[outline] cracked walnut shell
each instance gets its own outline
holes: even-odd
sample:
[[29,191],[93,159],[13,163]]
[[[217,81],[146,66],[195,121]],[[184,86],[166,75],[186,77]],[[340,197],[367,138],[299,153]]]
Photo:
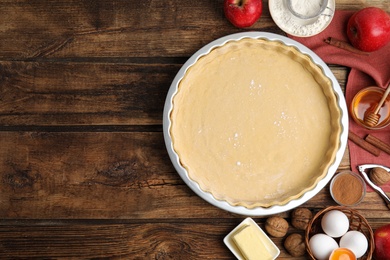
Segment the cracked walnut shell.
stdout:
[[288,222],[283,218],[279,216],[274,216],[267,219],[265,224],[265,228],[269,235],[273,236],[274,237],[284,237],[286,234],[288,230],[289,226]]

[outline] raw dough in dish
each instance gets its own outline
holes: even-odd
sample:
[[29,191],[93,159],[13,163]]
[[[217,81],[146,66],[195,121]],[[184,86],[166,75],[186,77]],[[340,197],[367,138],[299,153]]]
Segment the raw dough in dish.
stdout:
[[312,62],[309,56],[301,53],[295,48],[276,41],[249,38],[229,42],[210,51],[189,68],[179,83],[178,89],[173,99],[173,108],[171,114],[171,135],[174,149],[191,179],[199,184],[201,189],[212,194],[216,199],[226,201],[232,205],[240,205],[249,208],[282,205],[303,195],[305,191],[311,190],[326,174],[329,167],[334,160],[339,145],[340,125],[340,113],[330,79],[325,76],[320,68]]

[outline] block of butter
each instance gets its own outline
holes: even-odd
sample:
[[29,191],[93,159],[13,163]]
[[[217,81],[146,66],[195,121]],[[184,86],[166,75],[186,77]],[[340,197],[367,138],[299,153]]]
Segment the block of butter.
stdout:
[[253,219],[247,218],[231,232],[225,237],[224,242],[235,255],[238,259],[253,260],[271,260],[275,259],[280,253],[280,251],[272,241],[256,223]]
[[249,225],[245,225],[234,234],[233,234],[232,238],[235,243],[240,251],[244,258],[249,260],[254,259],[263,260],[268,260],[272,259],[272,255],[266,247],[259,233],[253,226]]

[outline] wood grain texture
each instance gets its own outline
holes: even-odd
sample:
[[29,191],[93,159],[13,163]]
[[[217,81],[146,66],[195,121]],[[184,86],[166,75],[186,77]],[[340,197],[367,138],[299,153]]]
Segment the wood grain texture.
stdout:
[[[28,132],[16,134],[12,132],[0,132],[0,143],[2,148],[0,152],[0,179],[2,183],[0,190],[3,195],[4,200],[0,201],[0,218],[48,218],[52,219],[77,218],[81,219],[110,218],[116,219],[141,218],[168,218],[173,217],[186,218],[200,218],[206,213],[218,218],[227,215],[199,198],[186,186],[174,169],[169,160],[162,137],[160,132],[98,133],[86,133]],[[327,197],[318,200],[329,200],[328,191]],[[319,202],[313,199],[313,205]]]
[[[231,26],[224,17],[222,7],[222,0],[214,1],[203,0],[195,1],[178,1],[173,0],[161,2],[151,0],[147,1],[127,1],[123,0],[109,1],[47,1],[32,4],[27,1],[1,1],[0,6],[4,14],[0,19],[2,30],[0,37],[0,57],[4,59],[31,59],[53,57],[57,58],[94,57],[187,57],[193,53],[202,46],[212,40],[231,33],[242,31]],[[245,30],[255,30],[270,31],[283,34],[281,30],[277,28],[269,14],[268,2],[264,1],[263,16],[253,27]],[[371,5],[389,10],[389,3],[385,1],[346,1],[336,1],[339,9],[357,9]]]
[[178,64],[128,64],[84,62],[10,62],[0,62],[0,74],[2,78],[0,85],[0,126],[30,125],[34,126],[61,125],[156,125],[162,123],[162,112],[166,94],[179,66]]
[[205,223],[193,223],[189,224],[173,223],[153,223],[107,224],[71,223],[65,224],[53,222],[52,224],[38,224],[34,226],[19,225],[15,227],[9,226],[0,226],[0,233],[7,233],[7,242],[0,244],[0,249],[5,256],[10,255],[14,257],[60,258],[64,257],[94,259],[103,257],[113,259],[213,259],[215,255],[220,255],[222,259],[231,259],[232,256],[223,252],[221,233],[226,232],[232,227],[228,224],[216,225]]
[[[186,259],[235,259],[232,253],[226,250],[223,240],[224,236],[240,223],[242,219],[232,219],[227,222],[204,219],[184,222],[179,219],[174,222],[153,222],[107,223],[100,221],[57,221],[13,223],[0,224],[0,239],[6,238],[0,245],[3,258],[9,258],[70,259]],[[272,238],[282,253],[277,259],[308,259],[305,257],[292,257],[283,247],[284,238]],[[287,235],[294,233],[303,234],[302,231],[289,227]],[[378,222],[371,225],[374,229],[388,223],[384,222]],[[254,219],[264,230],[264,219]]]
[[[275,24],[269,14],[268,1],[264,1],[262,18],[250,29],[236,29],[225,19],[222,8],[223,0],[193,0],[143,1],[122,0],[82,1],[47,0],[37,1],[18,0],[14,1],[0,1],[0,255],[0,259],[235,259],[221,240],[245,217],[218,209],[198,197],[181,179],[174,169],[166,152],[162,130],[162,113],[166,95],[172,81],[181,66],[195,51],[216,38],[238,32],[253,30],[271,32],[285,35]],[[369,221],[373,229],[390,222],[388,209],[376,193],[369,193],[357,208]],[[336,8],[355,10],[368,6],[377,6],[390,12],[389,2],[376,0],[362,1],[336,0]],[[303,205],[315,212],[333,204],[328,186]],[[329,65],[344,90],[349,70],[345,67]],[[272,238],[281,251],[280,259],[307,259],[303,257],[292,258],[283,247],[283,238]],[[346,150],[338,171],[350,169],[349,154]],[[263,228],[266,217],[254,218]],[[279,214],[290,221],[290,211]],[[288,232],[302,232],[290,227]]]
[[[231,27],[225,18],[221,7],[222,1],[173,1],[175,0],[161,2],[157,1],[106,1],[41,1],[37,4],[32,5],[26,1],[20,1],[16,3],[3,3],[2,7],[6,15],[0,19],[0,23],[3,24],[4,32],[0,37],[0,57],[25,59],[30,58],[55,57],[59,58],[72,57],[166,57],[189,56],[208,41],[239,30]],[[263,19],[253,29],[275,27],[270,16],[264,15]],[[22,18],[16,20],[16,13]],[[264,8],[264,12],[268,14],[268,8]]]

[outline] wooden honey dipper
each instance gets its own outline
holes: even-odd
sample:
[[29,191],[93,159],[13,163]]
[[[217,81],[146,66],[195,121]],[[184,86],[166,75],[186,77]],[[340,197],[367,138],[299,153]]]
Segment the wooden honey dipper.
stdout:
[[368,126],[373,127],[377,125],[379,121],[380,116],[378,113],[383,104],[387,97],[390,91],[390,85],[389,85],[383,95],[381,99],[377,105],[375,110],[372,112],[366,113],[368,114],[364,116],[364,121]]

